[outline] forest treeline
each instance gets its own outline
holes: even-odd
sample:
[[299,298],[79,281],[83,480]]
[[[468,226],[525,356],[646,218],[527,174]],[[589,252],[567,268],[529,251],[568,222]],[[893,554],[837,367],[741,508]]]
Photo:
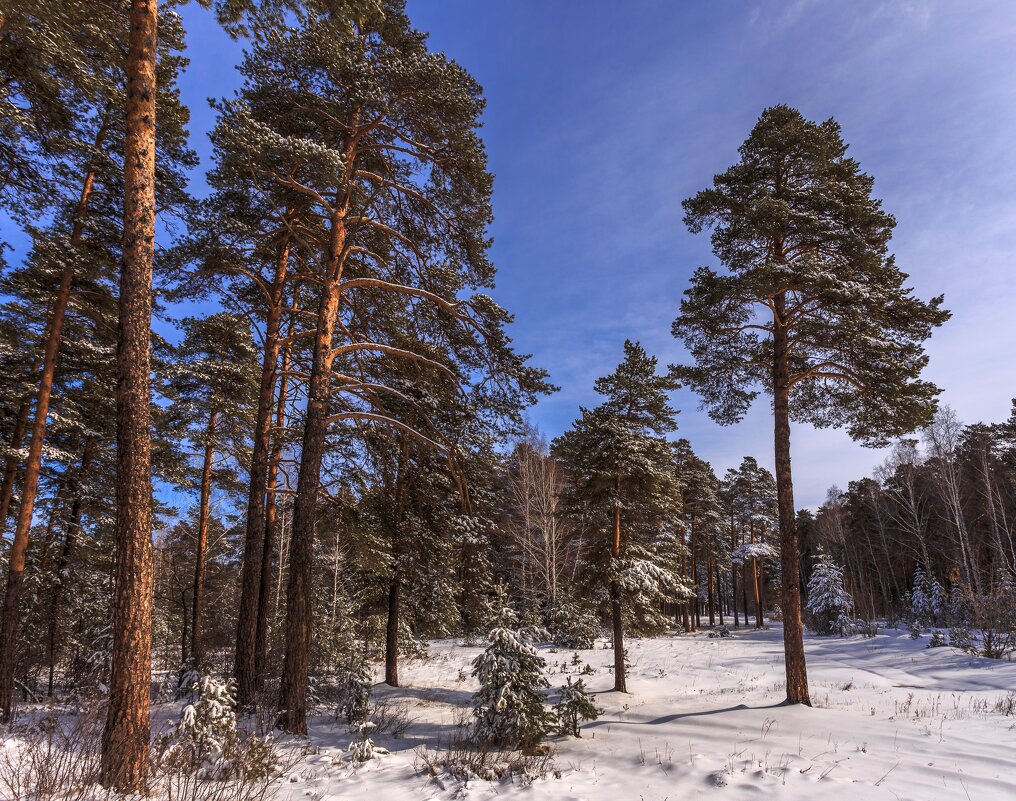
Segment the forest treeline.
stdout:
[[[197,168],[177,81],[186,63],[184,30],[174,7],[149,0],[0,1],[0,202],[18,235],[5,231],[0,296],[0,518],[7,578],[0,643],[0,712],[8,719],[16,702],[99,693],[108,697],[100,779],[107,787],[145,789],[152,679],[172,684],[193,673],[231,677],[240,709],[273,709],[284,731],[306,735],[308,714],[363,657],[384,661],[386,682],[398,686],[400,657],[416,654],[429,637],[483,634],[505,617],[505,591],[518,615],[565,646],[587,646],[603,632],[613,644],[615,690],[627,690],[624,637],[725,624],[762,626],[764,613],[785,621],[788,701],[809,704],[800,595],[820,545],[841,561],[860,616],[899,616],[910,602],[916,570],[971,598],[990,598],[1013,574],[1012,423],[963,428],[935,403],[939,389],[921,378],[926,338],[949,317],[940,298],[916,299],[887,247],[894,227],[832,120],[815,124],[785,105],[764,110],[731,168],[683,204],[690,232],[709,230],[721,271],[700,267],[676,310],[673,334],[687,349],[689,364],[661,365],[636,342],[625,342],[619,364],[594,383],[598,401],[552,442],[528,426],[526,410],[553,388],[548,374],[516,351],[507,331],[513,317],[489,296],[496,272],[489,258],[492,179],[479,129],[485,99],[475,80],[412,27],[401,0],[208,2],[220,25],[244,43],[240,90],[216,101],[207,197],[194,198],[187,183]],[[856,440],[878,446],[923,429],[924,447],[901,443],[882,472],[834,494],[815,516],[795,509],[790,457],[790,421],[845,427]],[[775,473],[750,456],[720,476],[680,437],[670,394],[690,385],[719,424],[735,424],[760,393],[773,398]]]

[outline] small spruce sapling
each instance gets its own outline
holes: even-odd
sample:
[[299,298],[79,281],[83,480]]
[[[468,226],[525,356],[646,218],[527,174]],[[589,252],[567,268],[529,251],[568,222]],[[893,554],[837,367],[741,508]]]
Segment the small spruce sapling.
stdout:
[[474,738],[478,742],[513,748],[529,748],[540,742],[545,736],[552,722],[539,689],[550,686],[542,673],[547,663],[537,653],[531,642],[531,632],[518,628],[518,618],[502,594],[500,612],[496,623],[488,636],[489,646],[474,660],[472,675],[479,680],[480,688],[474,696]]
[[376,728],[375,724],[369,721],[364,721],[353,725],[356,733],[347,750],[354,764],[366,762],[384,755],[391,753],[386,749],[376,745],[370,736],[372,731]]
[[557,724],[557,728],[560,733],[580,738],[580,725],[583,720],[592,721],[597,719],[602,710],[596,707],[581,678],[573,682],[571,677],[567,677],[567,684],[560,688],[559,698],[553,709]]
[[337,711],[337,715],[345,720],[352,728],[368,720],[370,712],[370,701],[372,686],[372,678],[370,668],[365,658],[358,656],[352,659],[340,689],[340,701]]
[[852,596],[844,589],[843,576],[843,568],[834,562],[828,553],[820,549],[818,560],[808,584],[806,609],[813,629],[817,634],[845,636],[851,629]]

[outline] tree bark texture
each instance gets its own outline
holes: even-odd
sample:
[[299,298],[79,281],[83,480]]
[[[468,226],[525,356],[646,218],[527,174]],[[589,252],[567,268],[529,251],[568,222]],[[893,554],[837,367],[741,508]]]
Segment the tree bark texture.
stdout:
[[112,653],[107,718],[102,740],[100,783],[122,793],[146,792],[150,726],[151,632],[153,582],[152,545],[152,495],[150,461],[150,356],[151,296],[155,238],[155,176],[157,0],[132,0],[128,13],[129,45],[126,66],[127,89],[124,191],[124,249],[120,285],[120,313],[117,358],[117,402],[116,579]]

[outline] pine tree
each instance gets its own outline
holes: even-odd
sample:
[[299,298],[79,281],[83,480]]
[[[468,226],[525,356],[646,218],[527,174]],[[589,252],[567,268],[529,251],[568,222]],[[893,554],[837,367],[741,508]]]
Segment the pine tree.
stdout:
[[788,702],[810,704],[804,658],[790,451],[790,418],[822,426],[846,425],[851,436],[867,444],[880,444],[924,424],[934,411],[937,387],[918,378],[927,360],[922,348],[932,329],[949,318],[938,297],[924,304],[905,287],[906,278],[887,251],[895,221],[871,195],[873,181],[846,152],[837,122],[814,124],[786,105],[766,109],[740,150],[741,162],[714,178],[714,186],[685,201],[685,222],[693,233],[711,226],[713,249],[728,273],[698,268],[672,330],[690,349],[696,365],[677,370],[700,393],[713,418],[724,425],[739,421],[762,389],[772,395],[783,583],[783,608]]
[[495,626],[488,634],[489,645],[473,662],[472,675],[478,679],[480,688],[474,697],[474,736],[477,741],[512,748],[526,748],[537,744],[545,737],[552,721],[539,689],[550,686],[543,674],[545,663],[533,647],[525,630],[519,628],[517,614],[507,604],[507,597],[502,593],[497,601],[501,606]]
[[[481,391],[497,394],[503,387],[541,380],[512,350],[502,328],[509,316],[487,297],[469,291],[491,283],[494,270],[486,255],[491,180],[476,129],[482,104],[478,86],[460,67],[426,49],[424,37],[411,28],[400,1],[385,2],[383,12],[367,11],[351,20],[327,16],[309,18],[296,30],[268,38],[250,53],[242,69],[247,81],[238,98],[220,105],[230,149],[243,155],[254,185],[281,188],[302,197],[313,225],[305,235],[316,251],[306,262],[314,268],[314,329],[306,333],[311,350],[291,543],[287,596],[287,643],[280,703],[284,729],[304,733],[311,631],[314,526],[329,438],[334,431],[358,426],[389,425],[433,447],[448,449],[447,432],[421,431],[385,413],[386,402],[400,391],[375,380],[378,362],[405,361],[416,369],[460,383],[475,373],[499,376]],[[403,347],[388,321],[423,317],[443,327],[444,336],[418,351]],[[386,308],[401,309],[402,315],[387,314]]]
[[656,375],[657,361],[637,343],[624,342],[625,359],[612,374],[596,381],[594,387],[606,400],[593,410],[584,409],[572,428],[554,443],[554,451],[570,474],[565,501],[566,512],[592,535],[584,554],[584,579],[591,583],[598,599],[607,588],[614,651],[615,691],[627,692],[624,644],[625,617],[641,631],[656,631],[666,623],[659,610],[665,591],[684,592],[683,583],[673,571],[684,545],[677,538],[677,523],[680,512],[680,493],[671,448],[664,435],[676,428],[675,412],[668,404],[667,393],[676,386],[669,377]]

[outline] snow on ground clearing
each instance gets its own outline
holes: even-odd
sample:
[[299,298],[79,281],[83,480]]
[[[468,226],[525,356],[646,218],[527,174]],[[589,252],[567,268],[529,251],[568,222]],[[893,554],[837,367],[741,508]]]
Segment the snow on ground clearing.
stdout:
[[[312,722],[312,743],[320,749],[282,779],[281,799],[400,801],[461,798],[567,799],[574,801],[658,801],[694,798],[752,798],[946,801],[950,799],[988,801],[1016,798],[1016,723],[1011,692],[1016,689],[1016,664],[970,657],[952,648],[926,649],[927,637],[916,640],[896,630],[870,639],[809,638],[806,643],[813,709],[783,706],[782,631],[776,626],[767,631],[735,630],[731,638],[709,638],[705,632],[631,641],[628,645],[631,666],[628,695],[612,694],[611,651],[604,648],[577,653],[597,671],[583,678],[605,712],[597,722],[584,724],[582,739],[552,738],[554,770],[530,784],[473,780],[464,787],[447,776],[439,783],[416,770],[416,749],[442,747],[452,735],[477,686],[468,676],[471,661],[481,649],[449,640],[431,644],[429,661],[407,663],[400,669],[405,689],[375,688],[375,697],[407,703],[413,722],[401,739],[377,738],[392,754],[352,768],[340,757],[351,738],[345,726],[323,718]],[[542,648],[552,686],[562,685],[571,670],[574,651]]]

